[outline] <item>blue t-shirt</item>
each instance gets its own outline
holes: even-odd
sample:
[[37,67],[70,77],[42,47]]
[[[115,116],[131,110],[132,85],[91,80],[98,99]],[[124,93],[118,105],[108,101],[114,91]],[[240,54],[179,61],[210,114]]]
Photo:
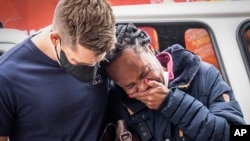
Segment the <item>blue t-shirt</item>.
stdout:
[[62,69],[57,62],[51,59],[43,53],[32,43],[30,39],[26,39],[25,41],[8,51],[0,57],[0,136],[9,136],[11,141],[93,141],[97,140],[97,139],[105,111],[107,101],[108,89],[107,90],[108,83],[106,77],[99,71],[93,83],[83,83],[79,81]]

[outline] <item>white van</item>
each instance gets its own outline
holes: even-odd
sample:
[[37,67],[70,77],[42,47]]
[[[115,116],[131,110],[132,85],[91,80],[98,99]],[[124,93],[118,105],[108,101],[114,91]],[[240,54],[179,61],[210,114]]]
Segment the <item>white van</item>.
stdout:
[[28,37],[28,34],[23,31],[19,30],[20,29],[4,28],[0,28],[0,56],[5,52],[9,50],[11,48],[18,43],[22,41],[27,37]]
[[215,65],[220,71],[226,81],[231,85],[243,111],[244,117],[247,123],[250,124],[250,48],[247,47],[250,43],[248,38],[247,40],[247,35],[250,31],[250,1],[246,0],[247,1],[220,1],[198,2],[169,3],[159,4],[138,5],[122,6],[114,6],[113,9],[117,18],[117,23],[126,23],[131,22],[139,27],[144,29],[149,33],[152,38],[152,42],[156,49],[160,51],[173,44],[177,43],[191,50],[201,56],[202,59]]

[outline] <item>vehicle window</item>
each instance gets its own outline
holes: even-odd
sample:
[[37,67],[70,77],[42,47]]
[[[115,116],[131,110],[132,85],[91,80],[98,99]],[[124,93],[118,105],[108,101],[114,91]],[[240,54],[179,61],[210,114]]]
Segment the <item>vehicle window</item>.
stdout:
[[245,32],[245,39],[247,44],[246,48],[247,47],[248,56],[249,56],[250,50],[250,27],[248,27],[248,28]]
[[185,44],[187,49],[190,50],[201,57],[201,59],[205,61],[214,65],[215,65],[215,67],[219,69],[219,67],[217,59],[215,53],[214,48],[210,39],[208,32],[203,28],[190,28],[185,31]]
[[249,79],[250,79],[250,20],[247,20],[245,21],[240,25],[238,30],[237,32],[238,34],[237,39],[240,49],[243,59],[245,65],[247,70]]
[[141,24],[137,23],[136,25],[140,28],[143,29],[150,35],[152,44],[156,50],[161,51],[174,44],[179,44],[186,48],[187,49],[200,56],[202,60],[203,60],[214,65],[220,71],[220,67],[218,62],[218,58],[215,51],[216,51],[210,36],[208,27],[205,26],[200,23],[169,23],[163,24],[165,23],[158,23],[160,24],[155,23]]

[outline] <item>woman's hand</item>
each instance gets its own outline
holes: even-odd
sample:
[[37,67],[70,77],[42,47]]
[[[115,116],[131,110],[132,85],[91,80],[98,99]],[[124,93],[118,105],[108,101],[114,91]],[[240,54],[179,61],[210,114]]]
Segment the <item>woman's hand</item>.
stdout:
[[148,85],[149,87],[150,88],[143,92],[138,92],[129,96],[132,98],[134,98],[144,103],[150,109],[154,109],[154,110],[158,109],[161,104],[167,95],[169,91],[169,89],[163,84],[154,80],[145,79],[145,81]]

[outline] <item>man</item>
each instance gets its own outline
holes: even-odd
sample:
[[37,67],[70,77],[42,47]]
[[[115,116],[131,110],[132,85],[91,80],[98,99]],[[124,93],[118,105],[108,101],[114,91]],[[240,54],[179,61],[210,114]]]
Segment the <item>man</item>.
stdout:
[[0,58],[0,137],[0,141],[5,141],[9,138],[10,141],[84,141],[97,140],[100,128],[105,110],[107,97],[107,82],[105,77],[98,70],[98,63],[104,58],[106,51],[112,49],[116,40],[115,35],[115,18],[109,3],[105,0],[60,0],[56,7],[52,24],[40,32],[24,41],[5,53]]
[[153,48],[150,43],[150,37],[143,31],[137,28],[132,24],[126,25],[117,25],[117,43],[115,48],[108,53],[105,58],[108,60],[104,62],[108,76],[116,83],[111,87],[110,101],[110,105],[107,117],[107,122],[111,121],[115,122],[118,119],[125,119],[130,129],[139,135],[142,141],[163,141],[168,140],[205,141],[229,141],[230,124],[245,124],[240,107],[234,96],[233,92],[229,85],[223,80],[220,74],[213,65],[201,61],[199,57],[191,52],[176,44],[157,54],[153,50]]

